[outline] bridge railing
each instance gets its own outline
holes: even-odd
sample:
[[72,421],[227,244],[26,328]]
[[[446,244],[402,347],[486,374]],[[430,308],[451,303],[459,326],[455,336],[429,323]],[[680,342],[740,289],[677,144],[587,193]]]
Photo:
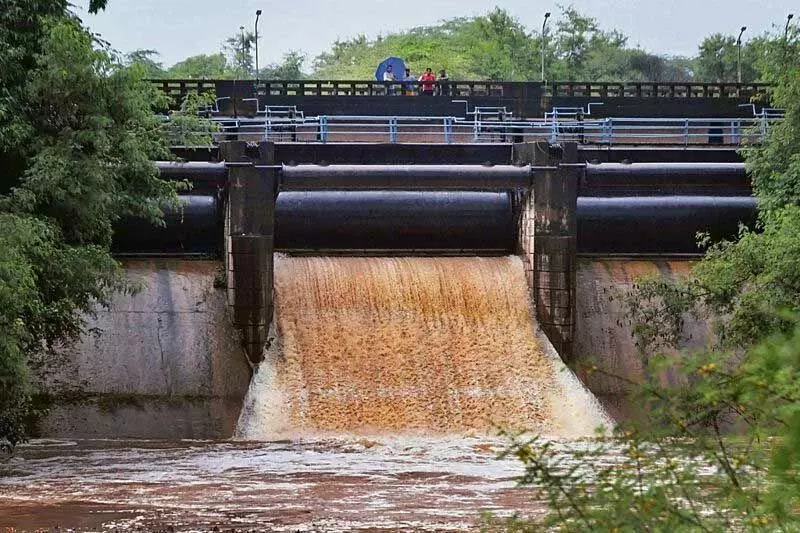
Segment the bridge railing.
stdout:
[[608,98],[723,98],[746,99],[759,94],[764,94],[770,87],[766,84],[708,83],[653,83],[585,82],[556,82],[544,85],[544,97],[585,97]]
[[567,141],[599,145],[712,145],[737,146],[758,143],[781,115],[771,113],[749,118],[734,118],[728,117],[693,119],[689,118],[606,118],[583,120],[578,118],[529,120],[521,120],[510,117],[497,117],[487,120],[481,115],[475,115],[470,119],[447,116],[400,117],[396,116],[327,116],[307,117],[290,114],[274,114],[261,118],[227,118],[217,120],[221,130],[214,135],[215,141],[234,140],[287,142],[329,142],[450,143],[503,143],[545,140],[554,143]]
[[[459,97],[495,96],[510,98],[551,98],[570,97],[599,98],[683,98],[726,98],[746,100],[756,95],[766,93],[770,85],[762,84],[711,83],[572,82],[553,82],[544,84],[536,82],[484,81],[451,81],[436,84],[435,93],[442,96]],[[327,97],[392,96],[400,97],[420,94],[421,82],[381,82],[366,80],[164,80],[151,81],[157,88],[174,98],[181,98],[191,92],[204,92],[215,91],[218,97],[248,98],[274,96]]]

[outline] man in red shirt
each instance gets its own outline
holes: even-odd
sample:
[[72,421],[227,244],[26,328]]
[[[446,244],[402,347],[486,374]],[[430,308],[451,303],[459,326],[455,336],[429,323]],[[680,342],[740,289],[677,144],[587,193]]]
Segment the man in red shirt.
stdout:
[[433,95],[436,81],[436,77],[433,73],[431,68],[427,68],[425,72],[419,79],[419,81],[422,85],[422,95]]

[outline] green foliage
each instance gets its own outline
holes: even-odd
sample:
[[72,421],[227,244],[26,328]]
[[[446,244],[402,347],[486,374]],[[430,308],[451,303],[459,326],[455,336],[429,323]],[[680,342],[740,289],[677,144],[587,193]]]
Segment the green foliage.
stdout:
[[167,72],[164,69],[163,64],[155,60],[159,55],[156,50],[148,49],[140,49],[132,52],[126,55],[127,63],[132,66],[136,66],[144,72],[144,76],[149,79],[153,79],[168,78]]
[[470,18],[457,18],[432,26],[421,27],[381,37],[371,42],[362,35],[347,41],[338,41],[333,44],[331,51],[323,53],[314,60],[314,77],[337,79],[368,79],[373,77],[377,64],[388,56],[395,55],[403,58],[410,69],[418,75],[428,67],[438,70],[444,67],[453,78],[470,79],[511,79],[522,80],[532,78],[538,70],[538,39],[527,32],[523,26],[506,11],[496,8],[485,16]]
[[247,79],[253,77],[254,69],[254,57],[253,52],[256,41],[254,33],[241,29],[240,32],[226,39],[224,50],[230,61],[233,77],[240,79]]
[[168,71],[168,77],[175,79],[224,79],[232,76],[228,69],[228,60],[222,52],[217,54],[192,56],[172,66]]
[[166,136],[171,146],[190,146],[197,147],[201,146],[212,147],[214,134],[220,131],[219,124],[203,116],[203,112],[215,103],[215,94],[211,92],[189,92],[185,97],[179,109],[170,112],[166,125]]
[[514,521],[518,531],[539,531],[543,526],[565,531],[665,531],[800,531],[800,434],[800,328],[786,336],[775,336],[743,353],[717,351],[682,357],[678,384],[662,385],[657,371],[675,364],[669,356],[655,356],[649,366],[652,371],[641,392],[641,404],[652,419],[644,426],[628,423],[617,428],[612,437],[565,445],[539,438],[528,439],[512,434],[506,454],[518,457],[526,467],[520,483],[540,487],[551,511],[542,522]]
[[259,79],[264,80],[300,80],[306,77],[302,70],[306,57],[304,54],[298,51],[290,51],[283,56],[283,60],[280,64],[270,65],[264,68],[260,69],[259,75]]
[[[759,228],[742,228],[737,241],[714,243],[693,269],[691,277],[674,283],[654,278],[643,280],[623,298],[646,368],[644,383],[627,383],[639,389],[638,404],[650,419],[641,423],[626,421],[616,428],[613,436],[560,451],[555,443],[511,435],[510,451],[526,465],[522,484],[540,486],[551,508],[544,524],[518,519],[508,527],[534,531],[544,526],[566,531],[800,531],[800,50],[794,28],[786,41],[781,34],[759,44],[768,52],[759,62],[765,78],[777,84],[771,101],[786,109],[786,119],[770,128],[763,144],[744,151],[760,205]],[[704,352],[675,353],[683,337],[684,320],[689,313],[713,319],[713,338]],[[604,373],[604,369],[590,366],[586,371]]]
[[[329,52],[323,53],[314,60],[314,78],[359,79],[371,78],[378,63],[389,55],[401,56],[414,73],[422,72],[426,67],[446,69],[453,79],[467,79],[538,80],[540,76],[542,43],[541,35],[535,31],[529,31],[516,19],[504,10],[497,8],[485,15],[472,18],[456,18],[431,26],[416,28],[369,41],[362,35],[347,41],[336,41]],[[547,32],[545,43],[546,78],[558,80],[608,81],[685,81],[692,75],[691,61],[684,58],[666,58],[627,46],[627,38],[619,32],[602,30],[595,19],[583,16],[573,8],[561,8],[561,18]]]
[[[113,291],[127,289],[118,266],[108,252],[114,222],[127,215],[160,221],[163,202],[175,200],[174,186],[159,179],[152,160],[169,156],[160,120],[151,107],[161,98],[145,79],[146,71],[137,60],[127,67],[116,62],[110,53],[100,47],[61,1],[8,0],[0,14],[0,49],[10,51],[0,55],[0,225],[0,444],[14,445],[25,437],[23,422],[29,414],[31,389],[27,367],[31,360],[54,352],[58,344],[78,338],[84,325],[83,316],[107,300]],[[92,9],[102,9],[104,2],[92,2]]]

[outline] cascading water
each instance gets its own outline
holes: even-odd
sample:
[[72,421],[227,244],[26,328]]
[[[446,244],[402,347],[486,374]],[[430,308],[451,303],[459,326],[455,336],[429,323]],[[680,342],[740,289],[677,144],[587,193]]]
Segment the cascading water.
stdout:
[[590,436],[597,426],[611,424],[593,397],[563,364],[535,328],[521,259],[515,257],[493,258],[390,258],[294,257],[275,256],[275,338],[253,380],[239,421],[238,436],[249,439],[268,439],[295,436],[317,431],[368,433],[457,433],[471,430],[488,431],[498,427],[522,428],[555,436]]
[[[520,258],[277,258],[275,271],[276,301],[275,338],[254,378],[239,423],[240,442],[156,441],[39,441],[24,447],[20,456],[0,465],[0,529],[49,530],[55,525],[94,531],[202,531],[229,529],[260,531],[449,531],[480,530],[479,511],[503,515],[537,516],[547,505],[538,489],[515,487],[524,466],[513,457],[496,457],[508,441],[491,434],[496,426],[528,429],[555,437],[590,436],[597,425],[609,423],[592,396],[563,364],[547,340],[536,330]],[[553,439],[553,460],[567,466],[593,442]],[[610,449],[607,461],[617,460]]]

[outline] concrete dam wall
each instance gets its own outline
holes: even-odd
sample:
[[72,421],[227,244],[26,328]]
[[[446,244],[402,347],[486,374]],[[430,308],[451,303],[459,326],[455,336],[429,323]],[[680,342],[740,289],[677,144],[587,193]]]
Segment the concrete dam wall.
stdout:
[[[89,320],[89,329],[82,341],[64,352],[64,360],[39,379],[43,391],[51,395],[49,411],[38,424],[40,436],[68,438],[227,438],[232,435],[250,382],[251,371],[242,350],[237,333],[226,315],[224,288],[215,288],[215,279],[223,265],[219,261],[156,260],[125,260],[127,278],[145,284],[137,295],[117,295],[108,309],[98,309],[97,316]],[[598,259],[579,259],[577,266],[577,305],[574,353],[575,368],[588,361],[635,380],[641,378],[642,364],[628,326],[622,319],[620,302],[612,294],[632,287],[638,275],[659,274],[668,277],[688,273],[691,261]],[[626,401],[629,390],[618,381],[597,375],[587,376],[578,371],[580,378],[614,416],[628,416],[631,410]],[[702,343],[706,333],[704,325],[694,323],[692,344]]]
[[[631,326],[625,315],[622,296],[636,285],[638,279],[649,275],[671,280],[689,275],[696,260],[663,258],[600,258],[596,259],[582,258],[577,263],[577,297],[575,338],[573,366],[583,382],[600,400],[615,418],[641,415],[641,410],[631,403],[631,385],[624,380],[636,383],[641,382],[644,376],[644,356],[637,347]],[[705,346],[711,337],[708,323],[687,315],[684,319],[684,339],[680,347],[689,350]],[[604,371],[590,374],[585,371],[587,365],[595,365]],[[670,381],[674,376],[664,374],[661,379]],[[623,378],[623,380],[604,374],[606,373]]]
[[108,309],[98,308],[95,317],[88,318],[87,333],[80,342],[64,351],[62,360],[39,376],[40,390],[48,394],[49,413],[39,422],[38,431],[43,436],[77,438],[222,438],[231,436],[250,377],[250,369],[241,351],[238,335],[226,317],[225,292],[214,287],[215,276],[222,270],[220,261],[158,260],[125,260],[124,265],[127,278],[143,286],[136,295],[117,294]]

